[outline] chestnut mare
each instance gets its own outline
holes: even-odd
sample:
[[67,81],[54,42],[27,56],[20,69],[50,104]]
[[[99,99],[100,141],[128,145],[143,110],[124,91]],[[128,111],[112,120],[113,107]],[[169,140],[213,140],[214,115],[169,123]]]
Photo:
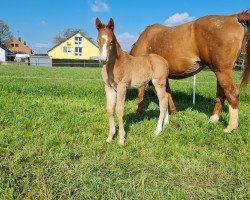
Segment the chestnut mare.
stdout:
[[[152,25],[146,28],[132,48],[130,54],[134,56],[140,56],[145,54],[154,53],[161,56],[167,60],[169,64],[169,78],[174,79],[179,79],[191,76],[199,72],[204,66],[208,65],[210,69],[214,72],[217,78],[217,86],[216,103],[211,116],[209,122],[217,122],[219,118],[223,103],[227,99],[229,106],[229,122],[225,132],[230,132],[238,127],[238,99],[239,93],[232,78],[232,69],[234,64],[246,44],[247,56],[245,63],[245,68],[241,85],[242,88],[246,87],[249,80],[250,72],[250,11],[243,12],[229,16],[218,16],[216,15],[203,17],[191,22],[178,26],[172,27],[168,27],[157,24]],[[167,85],[166,90],[170,95],[168,94],[171,114],[175,114],[176,109],[171,97],[171,91],[167,80]],[[139,96],[138,112],[142,112],[143,106],[144,87],[139,88]]]
[[123,124],[123,115],[126,90],[129,87],[140,87],[146,84],[151,80],[156,90],[159,101],[160,109],[160,114],[155,133],[157,135],[161,132],[164,125],[169,123],[168,108],[168,98],[165,90],[166,86],[166,80],[168,77],[169,69],[167,61],[159,55],[151,54],[142,56],[134,57],[123,51],[118,43],[114,34],[114,23],[112,18],[107,25],[104,25],[97,17],[96,22],[96,27],[98,31],[98,37],[97,39],[99,46],[100,59],[103,65],[102,72],[102,77],[105,83],[106,98],[107,102],[106,107],[109,120],[109,135],[106,141],[111,142],[115,133],[115,128],[113,110],[115,104],[116,96],[117,94],[116,112],[119,124],[119,144],[124,146],[125,136],[125,132]]

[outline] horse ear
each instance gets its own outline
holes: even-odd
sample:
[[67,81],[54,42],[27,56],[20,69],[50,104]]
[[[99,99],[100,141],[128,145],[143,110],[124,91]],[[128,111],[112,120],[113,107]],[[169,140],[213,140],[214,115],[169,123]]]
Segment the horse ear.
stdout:
[[114,28],[114,22],[112,18],[111,17],[108,23],[108,26],[113,32]]
[[96,18],[96,29],[98,30],[103,26],[102,22],[98,19],[100,18]]

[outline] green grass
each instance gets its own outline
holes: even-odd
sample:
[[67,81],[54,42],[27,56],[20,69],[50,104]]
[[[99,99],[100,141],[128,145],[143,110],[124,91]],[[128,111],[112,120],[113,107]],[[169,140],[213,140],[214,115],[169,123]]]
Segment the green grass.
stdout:
[[[135,114],[137,107],[137,90],[128,90],[125,106],[124,120],[127,133],[126,143],[124,147],[120,147],[117,143],[117,136],[110,145],[105,142],[108,132],[108,123],[105,108],[105,100],[104,85],[102,81],[88,79],[100,79],[100,69],[94,68],[52,68],[0,66],[0,194],[0,199],[250,199],[250,193],[250,91],[250,87],[240,93],[240,100],[239,127],[232,135],[222,132],[228,121],[228,105],[224,106],[220,122],[213,124],[207,124],[214,105],[216,90],[216,80],[212,73],[207,71],[197,74],[197,81],[203,81],[197,85],[196,106],[192,106],[192,83],[190,78],[183,81],[170,81],[173,92],[173,98],[176,104],[178,111],[176,118],[172,118],[170,123],[159,137],[154,137],[153,133],[156,126],[159,112],[157,98],[151,90],[146,90],[145,103],[145,112],[140,117]],[[240,82],[241,73],[235,72],[234,76],[236,83]],[[46,79],[50,77],[63,79]],[[32,78],[16,78],[18,77],[34,77]]]

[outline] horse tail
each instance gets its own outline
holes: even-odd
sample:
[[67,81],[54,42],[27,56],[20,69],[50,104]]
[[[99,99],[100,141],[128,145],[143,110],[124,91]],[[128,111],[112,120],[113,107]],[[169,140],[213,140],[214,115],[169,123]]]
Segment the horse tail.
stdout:
[[242,89],[244,89],[247,85],[249,81],[250,77],[250,11],[248,10],[241,13],[237,14],[238,21],[247,29],[245,37],[246,43],[246,57],[244,63],[244,71],[242,75],[242,81],[240,87]]

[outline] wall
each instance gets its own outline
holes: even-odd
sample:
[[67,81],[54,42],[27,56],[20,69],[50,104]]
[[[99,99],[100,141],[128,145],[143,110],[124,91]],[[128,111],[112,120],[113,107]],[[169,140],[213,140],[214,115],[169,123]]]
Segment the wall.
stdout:
[[5,62],[6,61],[5,50],[1,48],[0,49],[0,62]]
[[51,57],[47,56],[30,56],[29,61],[29,65],[32,66],[41,66],[52,67],[52,61]]
[[[94,57],[99,56],[99,49],[93,44],[88,40],[83,37],[82,36],[82,35],[78,33],[61,44],[50,51],[49,50],[48,55],[52,57],[54,60],[54,58],[59,59],[89,59],[90,57]],[[75,47],[82,47],[82,56],[75,56]],[[82,37],[82,44],[76,46],[75,43],[75,37]],[[65,46],[71,47],[71,52],[69,53],[64,53],[64,47],[67,47]]]

